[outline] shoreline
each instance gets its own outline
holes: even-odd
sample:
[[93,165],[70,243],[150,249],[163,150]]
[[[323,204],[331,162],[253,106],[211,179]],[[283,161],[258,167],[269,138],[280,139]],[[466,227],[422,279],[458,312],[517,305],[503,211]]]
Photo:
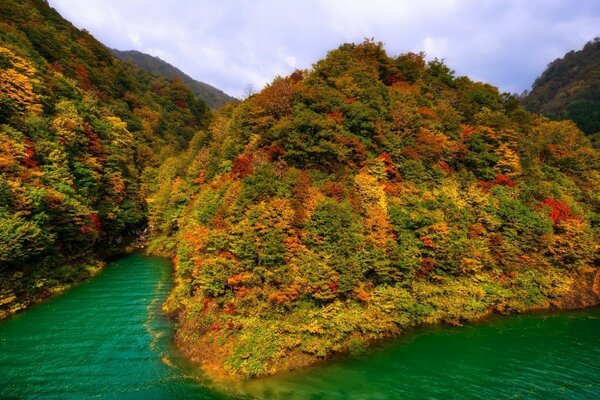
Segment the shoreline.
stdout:
[[[49,300],[98,275],[106,267],[106,261],[94,258],[75,264],[64,265],[60,268],[72,269],[71,268],[77,269],[81,273],[86,274],[76,277],[73,282],[59,283],[45,287],[30,296],[23,296],[19,297],[14,294],[11,296],[0,299],[0,307],[2,306],[13,304],[11,308],[6,309],[0,308],[0,323],[26,311],[35,306]],[[19,279],[19,273],[23,271],[18,271],[13,274],[12,279]],[[17,274],[17,278],[13,278]],[[5,278],[7,280],[12,278]]]
[[[74,280],[70,282],[59,282],[54,285],[50,285],[29,296],[19,298],[17,295],[0,298],[0,323],[14,316],[27,311],[32,307],[49,300],[98,275],[106,266],[109,262],[120,257],[139,251],[145,252],[145,248],[147,243],[147,231],[144,231],[140,236],[120,249],[114,250],[110,250],[103,254],[95,255],[91,255],[75,262],[68,264],[64,264],[56,269],[76,270],[79,275],[75,277],[70,278]],[[10,278],[7,274],[0,276],[0,281],[9,281],[12,279],[20,279],[26,276],[25,271],[15,271]],[[10,303],[15,303],[11,308],[5,309],[3,306],[12,304]]]
[[[202,344],[189,348],[180,337],[181,332],[178,328],[177,316],[170,315],[175,327],[172,344],[176,351],[183,357],[214,385],[218,387],[222,385],[234,385],[307,369],[328,363],[337,360],[353,356],[351,349],[347,348],[341,351],[335,351],[322,358],[306,355],[298,351],[287,356],[283,359],[293,363],[284,363],[277,369],[277,364],[265,374],[250,377],[230,373],[224,366],[224,361],[229,354],[230,349],[225,346]],[[502,312],[494,308],[490,308],[476,318],[467,318],[457,323],[451,323],[446,321],[422,322],[411,326],[400,328],[396,334],[385,335],[377,339],[371,339],[360,354],[364,353],[383,345],[417,329],[439,326],[448,326],[461,327],[467,325],[484,323],[490,319],[517,315],[547,313],[559,313],[600,307],[600,268],[588,267],[583,267],[579,270],[573,272],[573,281],[569,290],[565,295],[548,301],[546,305],[535,306],[519,311]]]

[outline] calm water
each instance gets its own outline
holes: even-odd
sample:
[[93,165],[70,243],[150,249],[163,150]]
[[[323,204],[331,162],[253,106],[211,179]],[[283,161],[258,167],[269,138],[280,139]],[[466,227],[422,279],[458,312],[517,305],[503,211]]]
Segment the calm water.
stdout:
[[168,292],[170,284],[170,266],[165,260],[134,254],[112,263],[97,277],[52,300],[0,324],[0,399],[210,399],[247,398],[284,399],[449,399],[456,398],[497,399],[600,399],[600,309],[567,313],[541,314],[498,318],[461,328],[436,327],[419,330],[357,358],[338,361],[303,371],[257,381],[237,387],[209,388],[201,376],[179,359],[170,347],[171,324],[161,316],[160,307]]

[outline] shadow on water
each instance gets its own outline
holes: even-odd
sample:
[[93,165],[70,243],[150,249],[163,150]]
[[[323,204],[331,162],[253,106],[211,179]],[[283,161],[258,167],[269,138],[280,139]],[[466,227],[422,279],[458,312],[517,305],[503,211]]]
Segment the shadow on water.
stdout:
[[138,253],[113,261],[95,278],[76,287],[64,294],[0,324],[0,399],[55,399],[214,399],[237,398],[282,399],[375,399],[421,398],[436,399],[459,398],[485,399],[492,398],[600,399],[600,308],[567,313],[540,313],[508,317],[493,317],[483,322],[459,328],[435,327],[417,329],[396,340],[382,344],[362,356],[338,360],[316,367],[219,389],[210,388],[205,378],[171,349],[172,325],[160,312],[171,285],[170,264],[163,259],[144,256]]

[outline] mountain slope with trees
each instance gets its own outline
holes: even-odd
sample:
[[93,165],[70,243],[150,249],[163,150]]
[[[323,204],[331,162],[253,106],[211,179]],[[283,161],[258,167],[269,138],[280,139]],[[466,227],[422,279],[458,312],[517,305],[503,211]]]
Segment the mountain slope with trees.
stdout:
[[152,179],[153,171],[163,159],[185,149],[190,138],[208,123],[210,113],[206,105],[195,97],[184,84],[153,76],[117,59],[86,31],[81,31],[66,21],[43,0],[12,1],[0,1],[0,318],[21,310],[33,302],[88,276],[101,264],[99,258],[122,250],[146,225],[146,184]]
[[404,54],[391,58],[379,43],[368,41],[361,44],[344,44],[308,70],[277,78],[260,93],[220,111],[208,129],[197,134],[184,154],[167,160],[160,169],[155,193],[149,199],[149,223],[153,231],[152,252],[173,257],[177,283],[164,308],[179,320],[175,339],[179,348],[215,376],[256,377],[312,364],[344,352],[360,352],[374,340],[395,335],[415,325],[444,322],[458,325],[494,312],[505,313],[552,307],[577,307],[598,303],[598,287],[592,284],[598,270],[600,156],[583,133],[570,121],[551,121],[525,111],[512,96],[499,93],[495,87],[458,76],[438,59],[426,63],[422,54]]
[[535,82],[532,90],[522,101],[525,108],[533,112],[540,113],[558,119],[572,119],[583,132],[590,135],[600,133],[600,37],[587,43],[582,50],[569,52],[562,58],[553,61],[539,78]]
[[157,57],[152,56],[135,50],[123,51],[111,49],[111,52],[122,60],[133,63],[144,70],[164,77],[168,79],[181,79],[192,91],[197,96],[206,102],[209,107],[218,109],[227,103],[238,100],[216,88],[203,82],[198,81],[192,78],[177,68]]

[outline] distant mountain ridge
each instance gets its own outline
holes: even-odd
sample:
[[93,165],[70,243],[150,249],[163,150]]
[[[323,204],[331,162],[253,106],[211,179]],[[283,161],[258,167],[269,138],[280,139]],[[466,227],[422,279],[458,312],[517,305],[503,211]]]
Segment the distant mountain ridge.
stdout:
[[547,115],[554,118],[563,119],[571,119],[577,124],[579,128],[587,134],[592,134],[600,132],[600,38],[596,38],[585,45],[581,50],[568,52],[564,57],[554,60],[534,83],[532,91],[522,99],[523,106],[530,111]]
[[131,50],[123,51],[115,49],[110,49],[114,55],[124,61],[130,62],[147,71],[164,77],[170,79],[177,77],[181,79],[191,90],[196,95],[206,102],[210,108],[219,108],[225,104],[232,101],[236,101],[237,99],[210,85],[196,80],[192,78],[176,67],[157,57],[135,50]]

